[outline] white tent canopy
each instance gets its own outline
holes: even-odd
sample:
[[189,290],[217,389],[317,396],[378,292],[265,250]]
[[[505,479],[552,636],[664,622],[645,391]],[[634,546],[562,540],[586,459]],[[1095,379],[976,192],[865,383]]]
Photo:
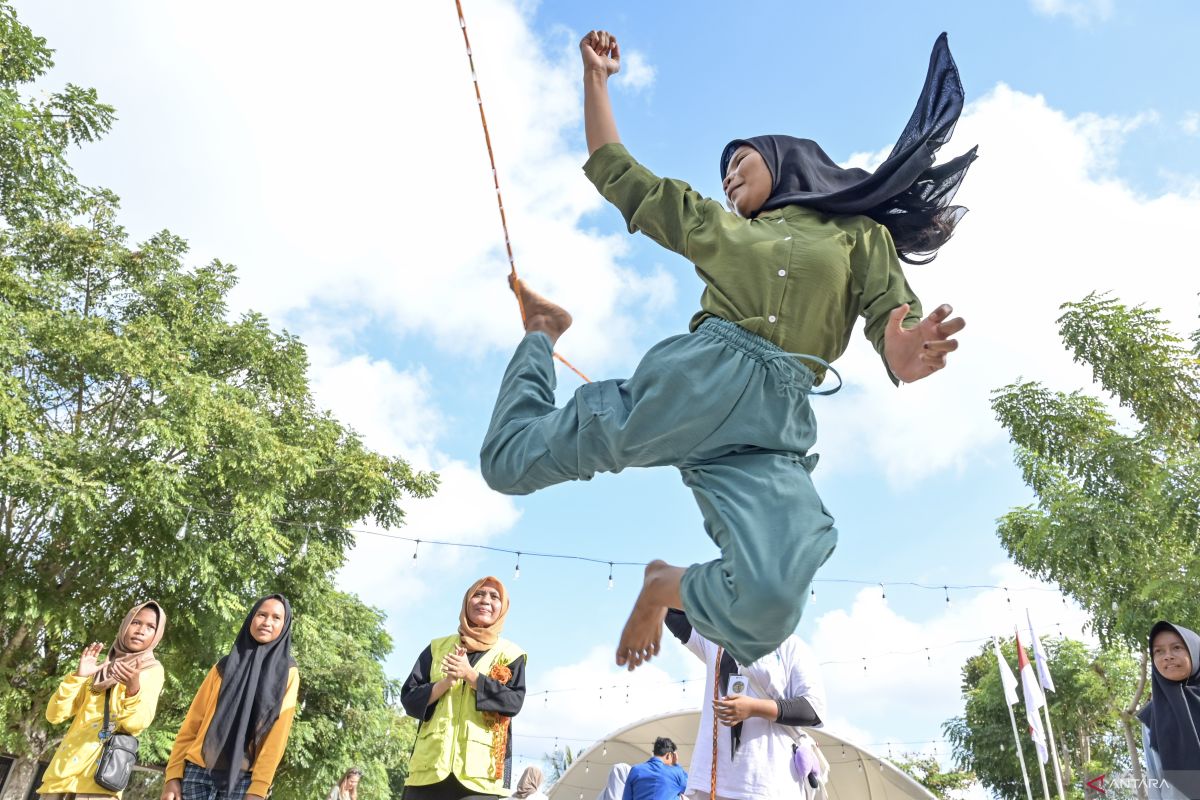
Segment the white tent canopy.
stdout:
[[[666,713],[641,720],[604,737],[578,755],[571,766],[549,792],[549,800],[594,800],[603,788],[613,765],[617,763],[637,764],[650,759],[655,738],[662,736],[670,737],[677,745],[681,766],[687,768],[690,764],[699,722],[699,710]],[[808,729],[830,766],[831,777],[827,787],[830,800],[931,800],[934,796],[912,778],[887,761],[820,729]]]

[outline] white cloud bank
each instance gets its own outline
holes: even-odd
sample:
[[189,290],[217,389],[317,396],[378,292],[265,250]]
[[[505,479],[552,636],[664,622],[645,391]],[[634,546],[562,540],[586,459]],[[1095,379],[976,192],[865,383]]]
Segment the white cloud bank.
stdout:
[[[905,615],[873,588],[861,590],[849,607],[820,614],[809,642],[821,660],[828,701],[827,730],[884,757],[922,751],[948,763],[950,748],[941,736],[940,723],[961,713],[961,666],[993,636],[1008,637],[1018,625],[1025,639],[1027,609],[1042,636],[1066,636],[1095,645],[1095,639],[1083,631],[1086,615],[1049,585],[1027,578],[1012,564],[999,564],[990,571],[996,584],[1007,588],[952,594],[952,603],[930,616]],[[631,674],[613,667],[611,647],[599,646],[574,661],[540,673],[515,732],[516,751],[525,756],[538,756],[554,748],[556,734],[564,735],[558,743],[577,752],[632,721],[675,710],[700,707],[705,666],[668,636],[663,658]],[[912,725],[915,716],[926,722],[923,741],[915,741]]]
[[[911,485],[946,469],[960,469],[987,446],[1005,439],[987,404],[992,390],[1021,378],[1042,381],[1059,390],[1091,386],[1091,372],[1071,362],[1056,332],[1061,304],[1097,291],[1110,292],[1124,303],[1160,306],[1178,333],[1185,335],[1197,327],[1197,259],[1186,234],[1200,215],[1200,193],[1194,189],[1146,197],[1110,175],[1124,136],[1139,125],[1156,124],[1155,114],[1119,119],[1088,114],[1070,118],[1043,100],[1000,85],[968,106],[945,153],[953,156],[978,142],[979,154],[956,200],[971,210],[933,265],[906,267],[906,274],[928,310],[947,301],[968,321],[947,369],[925,380],[894,390],[873,351],[859,336],[839,365],[850,389],[830,399],[815,401],[821,430],[822,469],[848,468],[864,457],[883,467],[894,484]],[[876,156],[858,154],[851,161],[869,164]]]

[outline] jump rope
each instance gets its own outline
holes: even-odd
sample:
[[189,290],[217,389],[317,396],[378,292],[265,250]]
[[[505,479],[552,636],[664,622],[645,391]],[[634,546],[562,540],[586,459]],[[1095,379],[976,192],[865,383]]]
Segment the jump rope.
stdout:
[[[523,324],[526,320],[526,312],[518,289],[519,279],[509,233],[507,226],[507,222],[489,130],[476,71],[465,18],[460,0],[455,0],[460,26],[462,31],[476,96],[485,141],[490,162],[507,255],[514,292]],[[553,356],[575,373],[585,382],[590,383],[590,379],[555,349]]]

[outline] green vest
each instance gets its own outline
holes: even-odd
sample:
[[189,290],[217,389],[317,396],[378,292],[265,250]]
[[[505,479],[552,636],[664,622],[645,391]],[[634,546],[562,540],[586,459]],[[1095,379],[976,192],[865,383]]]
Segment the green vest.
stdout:
[[[493,759],[493,744],[499,746],[502,742],[490,728],[483,713],[476,709],[475,691],[464,682],[459,682],[437,700],[432,718],[421,723],[417,735],[406,785],[420,786],[434,784],[452,774],[468,789],[482,794],[504,795],[504,750],[498,747],[498,756]],[[494,664],[503,656],[504,663],[509,663],[526,654],[516,644],[500,638],[496,644],[480,658],[473,668],[482,676],[488,676]],[[430,646],[432,658],[430,682],[435,683],[445,677],[441,667],[442,661],[459,643],[458,634],[433,640]],[[511,734],[506,725],[502,734],[505,738]]]

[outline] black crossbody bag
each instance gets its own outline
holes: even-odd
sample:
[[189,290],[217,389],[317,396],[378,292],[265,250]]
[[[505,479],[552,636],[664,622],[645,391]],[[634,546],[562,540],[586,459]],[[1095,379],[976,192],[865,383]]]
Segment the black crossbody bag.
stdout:
[[127,787],[137,758],[139,743],[134,735],[115,733],[115,723],[110,723],[110,708],[111,688],[105,691],[104,722],[99,737],[103,744],[102,751],[93,780],[103,788],[113,792],[121,792]]

